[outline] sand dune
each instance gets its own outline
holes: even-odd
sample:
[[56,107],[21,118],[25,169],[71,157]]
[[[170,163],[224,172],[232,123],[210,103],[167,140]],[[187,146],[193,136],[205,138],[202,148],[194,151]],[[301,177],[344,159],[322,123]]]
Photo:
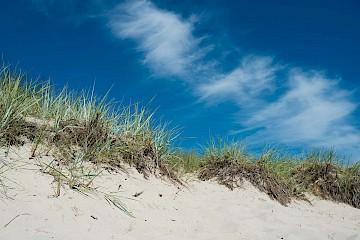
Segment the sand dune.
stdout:
[[[284,207],[256,189],[247,182],[243,188],[232,191],[214,182],[202,182],[188,175],[185,185],[175,185],[166,180],[153,177],[147,180],[141,175],[130,169],[128,173],[110,173],[105,171],[92,183],[93,192],[87,195],[71,189],[64,183],[60,189],[60,196],[56,198],[57,184],[53,177],[40,171],[39,161],[49,161],[51,157],[39,159],[29,159],[29,151],[24,147],[5,157],[4,150],[0,154],[0,161],[11,168],[2,174],[7,196],[0,195],[0,239],[168,239],[296,239],[360,239],[360,210],[347,205],[330,202],[310,196],[312,204],[302,201],[293,201],[290,206]],[[117,197],[127,207],[133,217],[129,216],[105,200],[104,194]]]

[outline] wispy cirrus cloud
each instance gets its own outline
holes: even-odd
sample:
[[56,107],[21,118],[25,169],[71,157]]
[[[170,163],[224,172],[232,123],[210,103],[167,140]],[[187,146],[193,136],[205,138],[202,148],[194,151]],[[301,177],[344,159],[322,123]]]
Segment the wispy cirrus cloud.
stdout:
[[193,31],[194,27],[192,21],[183,19],[178,15],[164,10],[158,9],[155,5],[148,1],[133,1],[118,5],[110,15],[109,25],[114,35],[122,39],[127,38],[135,40],[138,44],[138,50],[144,53],[143,64],[148,66],[156,76],[170,76],[177,77],[186,80],[192,79],[191,74],[195,67],[205,54],[206,50],[199,47],[201,39],[193,36]]
[[274,78],[274,74],[279,67],[273,63],[273,58],[268,56],[258,56],[254,55],[244,56],[237,68],[228,73],[221,72],[215,67],[221,64],[218,60],[210,59],[206,55],[212,50],[212,45],[205,45],[201,44],[204,37],[195,37],[194,32],[195,28],[193,19],[197,19],[196,15],[189,19],[184,19],[179,15],[175,13],[157,8],[153,3],[147,0],[140,0],[136,1],[129,1],[118,5],[109,15],[109,25],[114,35],[121,39],[131,39],[137,42],[138,45],[137,50],[144,54],[143,64],[151,69],[155,75],[165,77],[167,76],[176,77],[180,80],[190,82],[196,93],[203,101],[212,101],[213,98],[222,98],[234,92],[238,92],[238,96],[252,95],[254,96],[259,94],[265,90],[270,90]]
[[271,57],[249,56],[245,56],[241,61],[239,66],[229,73],[223,74],[224,73],[219,73],[213,77],[211,81],[204,81],[197,86],[197,93],[203,101],[215,102],[231,100],[242,106],[252,104],[256,101],[261,99],[263,94],[269,94],[273,92],[276,87],[275,85],[276,73],[281,67],[273,63],[274,59]]
[[258,56],[254,55],[242,56],[237,67],[229,72],[220,71],[221,61],[212,59],[208,55],[211,46],[203,46],[202,41],[203,37],[194,37],[195,25],[191,19],[185,19],[175,13],[157,8],[152,2],[145,0],[127,2],[117,6],[109,16],[109,26],[116,37],[123,39],[131,39],[137,42],[139,51],[144,55],[143,62],[155,75],[163,77],[175,77],[179,80],[186,82],[191,89],[193,94],[199,97],[200,101],[212,104],[231,101],[238,106],[240,112],[238,122],[242,130],[229,132],[234,134],[247,132],[251,134],[247,139],[254,143],[272,142],[281,143],[297,146],[306,145],[313,147],[325,146],[331,146],[343,148],[351,146],[359,155],[360,137],[360,130],[351,121],[351,117],[357,107],[350,92],[344,90],[338,85],[339,79],[335,80],[328,78],[326,74],[311,70],[295,69],[279,63],[271,56]]
[[338,80],[329,79],[323,74],[317,71],[311,71],[305,72],[299,69],[290,70],[288,81],[288,88],[286,92],[276,100],[267,104],[267,106],[255,112],[254,116],[243,122],[246,127],[254,127],[260,129],[251,137],[252,139],[271,140],[275,139],[279,142],[287,144],[300,144],[314,146],[334,146],[351,148],[360,143],[360,133],[358,129],[351,125],[350,117],[358,106],[352,100],[352,95],[349,91],[343,90],[338,86]]

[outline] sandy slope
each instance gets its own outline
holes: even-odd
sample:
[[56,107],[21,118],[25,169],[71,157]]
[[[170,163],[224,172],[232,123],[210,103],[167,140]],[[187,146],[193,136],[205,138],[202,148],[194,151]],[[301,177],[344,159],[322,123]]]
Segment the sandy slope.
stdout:
[[[10,157],[5,157],[2,151],[0,155],[0,162],[18,165],[2,174],[9,179],[3,179],[7,186],[7,198],[0,194],[0,239],[170,239],[308,239],[360,239],[360,210],[343,204],[334,203],[313,198],[313,205],[299,201],[294,202],[288,207],[282,206],[248,184],[242,189],[231,191],[213,182],[189,181],[187,187],[173,185],[166,181],[154,178],[146,180],[136,172],[112,174],[105,172],[93,183],[98,192],[87,196],[62,185],[60,197],[54,197],[56,186],[53,177],[40,172],[35,160],[28,160],[29,153],[21,149],[18,156],[12,153]],[[103,194],[114,192],[128,208],[135,217],[130,217],[111,205],[104,199]],[[132,196],[142,191],[144,192],[136,198]]]

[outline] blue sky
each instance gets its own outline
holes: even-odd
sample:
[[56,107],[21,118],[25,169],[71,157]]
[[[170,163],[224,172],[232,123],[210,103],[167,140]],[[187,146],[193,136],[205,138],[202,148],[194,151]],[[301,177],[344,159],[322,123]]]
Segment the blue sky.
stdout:
[[289,1],[236,0],[178,1],[173,0],[135,1],[77,0],[1,0],[0,17],[0,50],[6,63],[17,64],[33,77],[50,78],[59,88],[67,84],[72,89],[78,90],[91,87],[95,81],[97,94],[102,95],[112,86],[110,97],[122,102],[139,101],[145,105],[155,96],[152,107],[162,119],[182,128],[183,140],[181,144],[184,148],[197,147],[205,142],[211,135],[245,140],[251,150],[269,144],[279,144],[291,149],[322,147],[332,147],[353,159],[358,159],[360,155],[360,113],[358,105],[360,101],[359,87],[360,75],[360,3],[356,1],[309,0]]

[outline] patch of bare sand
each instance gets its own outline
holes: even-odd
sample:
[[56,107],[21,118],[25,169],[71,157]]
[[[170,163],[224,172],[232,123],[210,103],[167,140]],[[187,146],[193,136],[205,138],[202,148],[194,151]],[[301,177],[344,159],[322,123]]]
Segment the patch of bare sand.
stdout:
[[[147,181],[139,174],[131,170],[129,174],[104,172],[94,181],[93,187],[98,191],[87,196],[63,185],[60,197],[55,197],[57,185],[52,176],[42,173],[36,159],[29,159],[29,153],[25,148],[6,157],[0,152],[1,162],[13,167],[4,173],[7,198],[3,194],[0,198],[0,239],[139,239],[237,239],[360,239],[360,210],[344,204],[339,204],[314,198],[311,204],[301,201],[293,201],[289,207],[285,207],[274,201],[270,200],[266,194],[260,192],[247,182],[243,188],[232,191],[214,182],[189,181],[186,186],[176,186],[166,181],[152,177]],[[104,199],[104,193],[117,196],[127,207],[134,217],[125,214]],[[40,161],[51,161],[44,157]]]

